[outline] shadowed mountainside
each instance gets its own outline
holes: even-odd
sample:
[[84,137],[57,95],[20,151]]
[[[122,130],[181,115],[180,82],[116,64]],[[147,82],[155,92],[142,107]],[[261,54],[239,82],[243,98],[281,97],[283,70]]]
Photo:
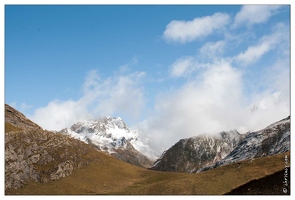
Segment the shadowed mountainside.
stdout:
[[[225,194],[228,195],[290,195],[290,168],[286,168],[275,173],[259,179],[255,180],[253,180]],[[286,186],[283,182],[285,182],[285,177],[287,181],[287,182]]]

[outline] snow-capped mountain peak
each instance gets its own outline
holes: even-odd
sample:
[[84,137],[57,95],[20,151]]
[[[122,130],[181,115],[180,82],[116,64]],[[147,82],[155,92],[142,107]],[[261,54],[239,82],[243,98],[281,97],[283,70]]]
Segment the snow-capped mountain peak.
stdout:
[[78,139],[86,143],[91,144],[95,146],[99,149],[110,154],[117,153],[118,149],[123,150],[133,149],[139,153],[152,157],[148,154],[151,150],[148,144],[148,136],[143,131],[130,129],[123,120],[119,117],[113,117],[107,116],[98,119],[92,120],[87,120],[73,124],[70,128],[66,128],[60,131],[60,133],[68,135],[76,139]]

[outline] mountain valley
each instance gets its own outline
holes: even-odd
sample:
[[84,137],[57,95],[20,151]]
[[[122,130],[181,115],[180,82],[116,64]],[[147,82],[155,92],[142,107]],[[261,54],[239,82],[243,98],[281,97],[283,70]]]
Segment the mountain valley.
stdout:
[[[195,137],[181,140],[169,149],[152,165],[151,160],[138,150],[148,150],[148,143],[143,141],[139,132],[129,129],[122,119],[107,117],[93,121],[79,122],[70,127],[57,132],[51,132],[43,129],[10,106],[5,105],[5,195],[28,194],[77,194],[81,195],[90,194],[182,194],[225,194],[255,179],[260,179],[276,173],[285,169],[285,159],[290,157],[290,117],[275,123],[260,131],[246,134],[240,134],[236,131],[221,132],[215,136],[200,135]],[[276,186],[282,188],[283,184]]]

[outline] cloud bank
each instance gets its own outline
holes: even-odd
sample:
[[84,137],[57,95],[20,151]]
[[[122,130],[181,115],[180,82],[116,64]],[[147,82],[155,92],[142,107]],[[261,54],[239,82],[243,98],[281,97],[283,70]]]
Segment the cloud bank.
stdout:
[[125,120],[133,120],[140,116],[145,104],[144,93],[140,83],[141,79],[145,76],[145,72],[136,72],[123,75],[116,75],[112,77],[104,78],[100,77],[95,70],[91,70],[86,76],[82,89],[82,96],[77,100],[69,100],[65,101],[55,100],[51,101],[47,106],[36,109],[33,115],[28,117],[46,129],[51,130],[60,130],[70,126],[76,122],[89,119],[108,115],[115,116],[120,115]]
[[[261,93],[252,94],[249,98],[245,91],[244,75],[242,70],[233,67],[231,63],[225,60],[214,63],[203,72],[201,76],[197,75],[177,90],[159,95],[155,107],[155,111],[154,115],[144,121],[142,125],[151,135],[151,139],[153,148],[157,148],[161,151],[165,150],[181,139],[196,136],[204,133],[213,135],[222,131],[226,131],[236,129],[242,133],[246,131],[250,131],[262,129],[271,123],[288,116],[290,112],[290,105],[288,92],[282,88],[276,87]],[[271,77],[285,86],[288,84],[288,78],[271,74]],[[282,92],[272,93],[273,89],[286,92]]]

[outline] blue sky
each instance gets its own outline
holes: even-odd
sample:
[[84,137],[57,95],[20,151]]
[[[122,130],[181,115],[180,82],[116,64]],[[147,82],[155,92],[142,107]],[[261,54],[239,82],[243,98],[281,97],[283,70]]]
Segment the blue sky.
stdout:
[[[169,134],[170,138],[166,145],[177,142],[181,138],[193,136],[205,132],[210,133],[237,128],[252,130],[265,126],[290,114],[290,6],[245,6],[213,5],[201,6],[161,5],[129,6],[125,5],[75,6],[27,6],[5,5],[5,102],[13,106],[46,129],[57,130],[69,126],[77,121],[106,115],[122,117],[130,126],[142,128],[151,135],[151,140],[160,141]],[[261,101],[259,111],[249,113],[249,106]]]

